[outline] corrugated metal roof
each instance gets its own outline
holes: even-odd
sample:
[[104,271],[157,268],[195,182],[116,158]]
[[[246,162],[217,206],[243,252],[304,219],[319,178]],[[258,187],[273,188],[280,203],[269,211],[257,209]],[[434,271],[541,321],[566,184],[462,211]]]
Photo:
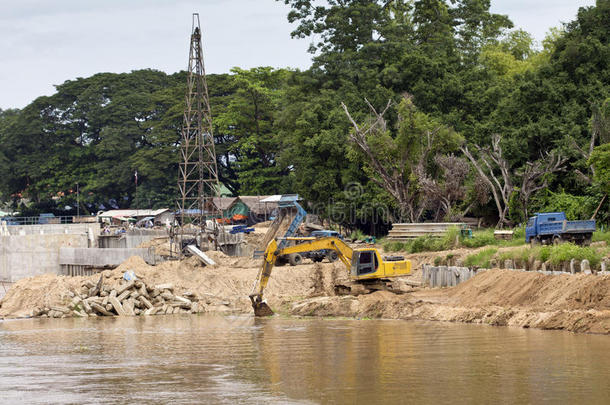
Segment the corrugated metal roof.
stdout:
[[155,217],[169,210],[167,207],[162,209],[153,210],[147,209],[132,209],[112,210],[106,211],[99,214],[98,217],[114,218],[115,217],[144,217],[151,216]]

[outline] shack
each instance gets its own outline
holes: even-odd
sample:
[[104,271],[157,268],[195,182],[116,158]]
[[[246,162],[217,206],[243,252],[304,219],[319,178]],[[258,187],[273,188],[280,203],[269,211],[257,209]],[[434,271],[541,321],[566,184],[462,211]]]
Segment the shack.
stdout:
[[99,222],[103,222],[113,224],[119,224],[130,219],[137,221],[147,217],[152,217],[155,225],[161,226],[172,223],[174,218],[174,213],[167,208],[154,210],[146,209],[133,209],[111,210],[98,213],[97,217]]

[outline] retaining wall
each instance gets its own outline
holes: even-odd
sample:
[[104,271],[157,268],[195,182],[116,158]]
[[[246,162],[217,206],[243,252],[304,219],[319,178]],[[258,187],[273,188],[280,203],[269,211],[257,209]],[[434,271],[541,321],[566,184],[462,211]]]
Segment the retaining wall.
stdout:
[[143,243],[158,238],[168,237],[169,235],[166,230],[149,230],[143,229],[130,230],[126,233],[117,235],[101,235],[99,239],[99,248],[125,248],[129,249],[136,248]]
[[[60,270],[59,261],[59,251],[61,247],[68,247],[87,248],[90,242],[87,233],[77,234],[67,234],[63,233],[51,234],[32,234],[0,236],[0,281],[14,282],[20,279],[37,275],[48,273],[58,274]],[[44,225],[45,227],[54,225]]]
[[422,284],[432,287],[449,287],[454,286],[475,276],[482,269],[476,270],[465,267],[449,266],[432,266],[424,264],[422,267]]
[[[471,269],[466,267],[448,266],[431,266],[423,263],[422,268],[422,284],[431,287],[449,287],[454,286],[471,278],[480,272],[488,270],[486,269]],[[610,274],[607,270],[608,266],[605,260],[601,263],[601,271],[597,272],[591,271],[587,260],[579,261],[573,259],[569,262],[566,261],[565,270],[554,271],[546,270],[544,265],[542,270],[514,269],[514,263],[508,259],[503,268],[518,271],[531,271],[549,275],[568,274],[592,274],[605,275]]]
[[142,248],[127,249],[117,248],[81,248],[63,247],[59,249],[59,265],[77,265],[94,267],[117,266],[132,256],[140,256],[149,264],[155,264],[155,260],[154,249]]

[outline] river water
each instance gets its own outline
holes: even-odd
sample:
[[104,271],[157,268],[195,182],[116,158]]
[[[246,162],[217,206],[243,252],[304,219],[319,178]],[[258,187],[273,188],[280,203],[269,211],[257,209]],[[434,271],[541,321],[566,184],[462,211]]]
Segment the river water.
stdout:
[[150,317],[81,319],[43,319],[0,322],[0,403],[12,403],[382,403],[588,403],[609,403],[610,396],[610,337],[524,329],[413,321],[311,319],[232,317],[179,315]]

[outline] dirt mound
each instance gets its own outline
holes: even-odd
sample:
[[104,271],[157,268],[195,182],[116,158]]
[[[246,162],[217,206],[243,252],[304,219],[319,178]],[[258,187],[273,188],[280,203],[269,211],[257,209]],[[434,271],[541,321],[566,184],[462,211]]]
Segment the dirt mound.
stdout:
[[[304,316],[332,316],[453,321],[504,325],[610,334],[610,276],[590,275],[545,275],[540,273],[509,270],[488,270],[453,288],[439,289],[417,288],[399,295],[384,291],[358,296],[334,296],[334,285],[348,281],[348,273],[341,262],[275,267],[264,296],[275,312]],[[260,259],[227,256],[220,252],[205,252],[218,263],[214,266],[204,266],[196,256],[179,261],[167,261],[154,266],[148,265],[141,257],[131,257],[114,270],[104,272],[105,282],[114,287],[119,285],[124,272],[133,271],[146,285],[173,284],[177,296],[188,292],[200,298],[205,312],[252,314],[249,297],[260,266]],[[34,308],[64,305],[70,300],[70,292],[80,287],[87,280],[97,282],[99,275],[87,277],[68,277],[53,275],[44,275],[22,280],[14,284],[0,303],[0,317],[27,317]]]
[[83,277],[69,277],[47,274],[20,280],[12,286],[0,302],[0,318],[7,317],[24,317],[29,316],[32,310],[37,306],[51,306],[69,300],[68,292],[79,287],[85,278]]
[[264,221],[254,224],[253,226],[255,229],[260,228],[266,228],[270,227],[273,221]]
[[401,295],[381,292],[355,297],[319,297],[302,300],[292,305],[290,311],[293,315],[310,316],[336,316],[399,319],[418,319],[506,325],[547,329],[563,329],[571,331],[610,334],[610,299],[607,293],[610,286],[610,276],[580,275],[554,275],[506,270],[489,270],[456,287],[444,289],[425,289]]
[[[167,261],[154,266],[148,265],[140,256],[133,256],[112,271],[108,270],[104,272],[105,282],[112,287],[118,287],[125,271],[133,271],[139,279],[150,285],[172,283],[178,295],[189,291],[200,297],[206,297],[206,312],[228,312],[251,313],[251,305],[248,296],[251,292],[261,261],[247,258],[229,257],[220,252],[207,252],[218,264],[214,266],[203,266],[197,257],[192,257],[179,261]],[[71,300],[70,293],[77,290],[87,280],[97,282],[99,275],[84,277],[68,277],[48,274],[21,280],[12,286],[0,303],[0,318],[28,317],[34,308],[66,305]],[[280,308],[296,300],[328,293],[332,290],[332,277],[336,263],[323,263],[295,266],[276,267],[265,292],[265,296],[271,306]],[[323,278],[320,285],[320,274]]]
[[495,270],[482,272],[475,277],[449,290],[447,295],[452,298],[451,302],[465,307],[482,306],[524,307],[539,310],[570,310],[583,309],[610,310],[610,297],[607,293],[610,289],[610,276],[595,276],[582,274],[576,275],[547,275],[535,272],[525,272],[510,270]]
[[155,254],[163,256],[171,256],[170,242],[168,237],[160,237],[144,242],[137,246],[139,248],[148,248],[152,247],[155,248]]

